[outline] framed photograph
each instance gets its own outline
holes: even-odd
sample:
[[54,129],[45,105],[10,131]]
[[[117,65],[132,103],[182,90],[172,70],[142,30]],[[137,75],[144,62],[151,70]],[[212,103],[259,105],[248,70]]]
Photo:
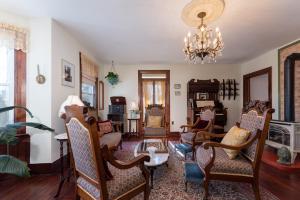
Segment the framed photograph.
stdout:
[[63,59],[62,60],[62,85],[74,88],[75,86],[75,66],[71,63]]
[[181,89],[181,84],[174,84],[174,89]]
[[208,93],[199,93],[199,99],[202,100],[207,100],[208,98]]
[[175,91],[175,96],[181,96],[181,91]]

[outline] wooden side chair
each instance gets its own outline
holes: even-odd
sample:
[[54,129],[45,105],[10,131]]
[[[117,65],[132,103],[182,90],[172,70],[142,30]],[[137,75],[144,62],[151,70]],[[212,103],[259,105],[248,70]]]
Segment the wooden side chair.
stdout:
[[[242,113],[240,121],[236,126],[251,133],[247,140],[240,145],[226,145],[222,143],[212,142],[206,142],[201,146],[197,148],[196,157],[198,165],[204,174],[204,179],[205,199],[208,195],[208,188],[210,180],[217,180],[241,182],[251,183],[255,194],[255,199],[260,200],[259,187],[259,172],[260,164],[265,142],[267,136],[272,113],[274,112],[274,109],[269,109],[261,110],[257,106],[253,107],[249,107],[249,110]],[[238,156],[231,160],[224,150],[238,150],[239,152]],[[202,132],[200,133],[212,137],[216,137],[220,138],[225,136],[227,134],[215,134]]]
[[205,108],[201,115],[193,125],[183,125],[181,126],[182,132],[180,132],[181,136],[181,140],[180,138],[181,143],[183,143],[188,144],[192,146],[192,160],[196,159],[195,158],[196,145],[201,145],[204,141],[209,139],[209,137],[203,137],[203,135],[198,133],[202,131],[209,132],[211,132],[213,128],[214,124],[215,116],[215,112],[213,108],[209,107],[208,107],[206,108]]
[[162,138],[166,144],[168,144],[167,137],[167,130],[168,124],[165,119],[165,108],[161,105],[150,105],[146,108],[145,119],[145,120],[143,124],[144,130],[144,138]]
[[75,169],[76,185],[76,199],[107,200],[118,199],[130,199],[142,192],[144,192],[144,199],[147,200],[149,197],[149,174],[144,165],[145,161],[150,161],[150,156],[141,155],[128,162],[123,162],[114,158],[111,151],[108,149],[107,145],[100,146],[95,117],[85,117],[82,114],[82,108],[75,106],[70,106],[66,108],[66,124],[68,136],[73,155]]

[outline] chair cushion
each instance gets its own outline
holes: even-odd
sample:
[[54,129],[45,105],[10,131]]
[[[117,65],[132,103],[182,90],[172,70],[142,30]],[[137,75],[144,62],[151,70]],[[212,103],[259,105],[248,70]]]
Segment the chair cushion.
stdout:
[[99,132],[103,134],[105,134],[113,132],[113,129],[112,124],[110,120],[105,120],[107,121],[99,121],[98,124]]
[[181,138],[182,142],[192,144],[193,142],[193,138],[195,135],[195,133],[191,132],[186,132],[188,133],[183,133],[181,134]]
[[[223,144],[234,146],[240,145],[244,143],[246,141],[250,134],[250,131],[240,128],[234,125],[224,137],[221,142]],[[239,151],[237,150],[225,149],[224,147],[224,150],[227,154],[230,159],[233,159],[238,155]]]
[[[253,172],[251,163],[243,157],[239,155],[233,160],[230,159],[223,149],[224,148],[215,148],[215,154],[216,152],[214,164],[210,172],[212,174],[236,174],[250,176],[248,175],[253,175]],[[196,153],[196,157],[198,165],[203,169],[204,169],[206,165],[210,162],[212,152],[211,148],[207,149],[207,150],[202,147],[204,146],[201,146],[197,148]]]
[[161,126],[162,116],[154,116],[150,115],[148,116],[147,127],[154,128],[160,128]]
[[[114,199],[123,194],[145,183],[145,179],[143,175],[142,176],[142,171],[137,167],[135,167],[128,169],[123,170],[116,168],[109,164],[108,166],[113,176],[113,179],[107,182],[107,190],[108,188],[109,199]],[[77,180],[77,184],[84,190],[96,199],[99,199],[100,195],[100,191],[94,186],[87,181],[87,180],[80,176]]]
[[202,183],[203,179],[204,179],[204,175],[200,168],[199,167],[196,163],[190,163],[186,162],[185,164],[184,162],[184,170],[185,170],[184,172],[185,180],[191,182],[198,183]]
[[118,146],[121,140],[122,135],[121,134],[120,132],[113,132],[111,133],[105,134],[101,137],[100,137],[99,141],[100,139],[100,145],[105,145],[105,144],[107,145],[109,149],[114,148]]
[[145,127],[144,129],[145,133],[144,131],[144,136],[166,136],[166,131],[164,127],[159,128]]

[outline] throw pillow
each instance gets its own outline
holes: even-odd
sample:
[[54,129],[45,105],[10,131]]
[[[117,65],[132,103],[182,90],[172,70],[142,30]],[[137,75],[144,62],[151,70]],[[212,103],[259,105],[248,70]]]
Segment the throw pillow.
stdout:
[[163,116],[153,116],[152,115],[148,116],[147,128],[148,127],[153,128],[157,128],[161,127],[162,117]]
[[[245,129],[240,128],[234,125],[224,137],[221,142],[223,144],[234,146],[240,145],[244,143],[248,138],[251,132]],[[224,147],[224,150],[231,160],[232,159],[233,159],[238,155],[239,151],[237,150],[225,149]]]
[[98,126],[99,130],[100,133],[105,134],[113,132],[113,128],[110,120],[105,120],[107,121],[102,121],[98,122]]

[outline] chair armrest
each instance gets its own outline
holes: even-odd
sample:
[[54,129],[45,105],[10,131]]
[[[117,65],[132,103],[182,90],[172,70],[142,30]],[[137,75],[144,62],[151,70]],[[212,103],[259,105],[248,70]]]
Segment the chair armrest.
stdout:
[[200,131],[196,133],[199,135],[200,134],[201,135],[208,136],[214,138],[222,138],[227,134],[225,133],[221,134],[217,134],[204,131]]
[[145,160],[147,162],[151,161],[150,160],[150,156],[146,155],[140,155],[129,161],[124,162],[116,159],[113,155],[111,151],[109,150],[107,145],[104,145],[102,148],[102,154],[105,160],[109,162],[110,164],[119,169],[128,169],[134,167],[134,166],[143,165],[144,165]]

